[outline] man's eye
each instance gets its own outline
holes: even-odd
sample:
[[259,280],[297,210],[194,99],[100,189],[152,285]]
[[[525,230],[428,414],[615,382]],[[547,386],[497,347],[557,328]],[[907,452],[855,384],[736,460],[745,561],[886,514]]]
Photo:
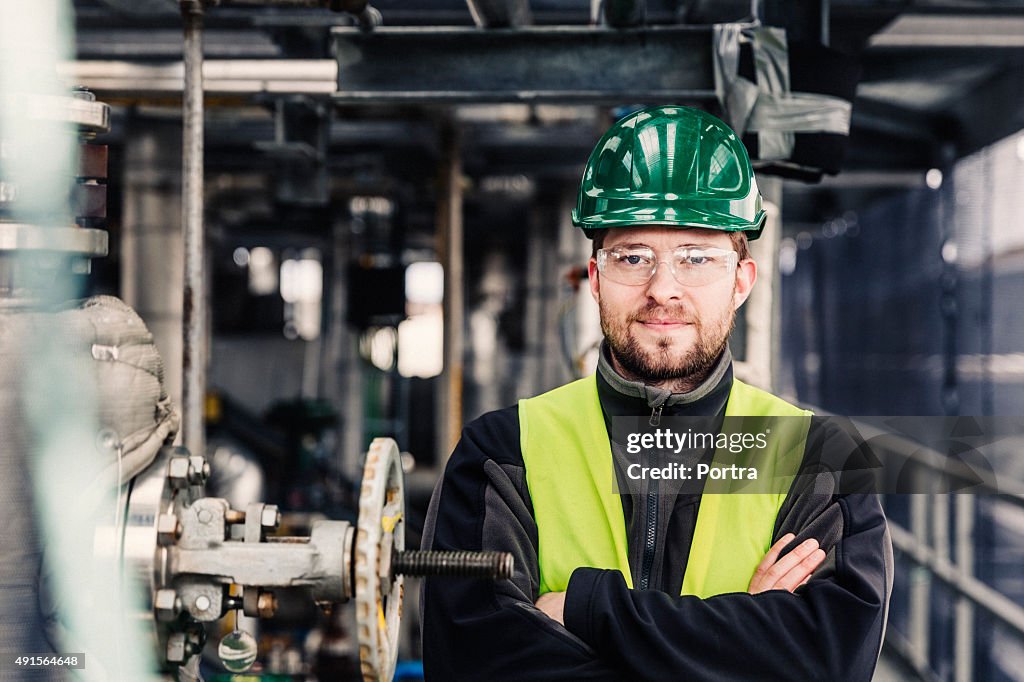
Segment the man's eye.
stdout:
[[639,265],[649,263],[649,259],[641,255],[635,254],[623,254],[618,257],[620,263],[628,265]]
[[689,267],[709,265],[714,262],[714,258],[700,253],[693,253],[682,256],[677,260],[680,265]]

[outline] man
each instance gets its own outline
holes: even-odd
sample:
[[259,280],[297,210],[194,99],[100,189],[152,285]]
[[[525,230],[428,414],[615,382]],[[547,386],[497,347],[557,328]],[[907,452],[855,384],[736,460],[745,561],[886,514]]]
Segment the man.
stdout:
[[[574,680],[871,679],[880,648],[891,581],[891,550],[883,514],[873,494],[845,494],[830,475],[814,475],[823,451],[850,451],[853,445],[841,431],[778,398],[735,380],[728,340],[736,311],[754,287],[757,271],[746,241],[758,237],[766,220],[745,149],[724,123],[703,112],[682,107],[656,107],[631,114],[614,125],[596,146],[585,170],[574,222],[595,240],[588,276],[605,337],[596,374],[478,419],[466,427],[431,501],[424,537],[425,548],[506,551],[515,554],[515,578],[501,582],[427,580],[424,589],[424,665],[428,680]],[[678,417],[704,418],[721,427],[729,416],[781,416],[803,426],[782,445],[797,448],[802,475],[776,494],[714,494],[662,481],[632,481],[628,448],[615,427],[637,415],[651,427]]]

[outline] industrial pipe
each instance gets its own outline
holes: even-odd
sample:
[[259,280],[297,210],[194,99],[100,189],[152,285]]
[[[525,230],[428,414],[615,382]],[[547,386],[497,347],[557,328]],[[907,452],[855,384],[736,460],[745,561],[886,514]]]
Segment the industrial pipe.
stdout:
[[183,180],[182,219],[185,245],[183,314],[184,318],[183,373],[183,441],[190,452],[205,454],[204,408],[206,379],[206,319],[203,262],[204,248],[203,199],[204,178],[203,174],[204,124],[202,62],[202,36],[203,6],[198,0],[182,0],[181,9],[184,22],[184,62],[185,72],[183,96]]

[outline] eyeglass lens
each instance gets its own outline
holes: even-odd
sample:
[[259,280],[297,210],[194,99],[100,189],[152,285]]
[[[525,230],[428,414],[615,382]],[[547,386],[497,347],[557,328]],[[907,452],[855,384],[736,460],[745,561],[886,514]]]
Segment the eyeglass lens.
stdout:
[[736,251],[714,248],[682,248],[674,250],[667,261],[660,261],[653,250],[645,247],[600,249],[598,261],[599,271],[614,282],[629,285],[644,285],[652,279],[661,263],[667,263],[674,277],[679,283],[691,286],[699,286],[713,282],[729,273],[735,268],[737,261]]

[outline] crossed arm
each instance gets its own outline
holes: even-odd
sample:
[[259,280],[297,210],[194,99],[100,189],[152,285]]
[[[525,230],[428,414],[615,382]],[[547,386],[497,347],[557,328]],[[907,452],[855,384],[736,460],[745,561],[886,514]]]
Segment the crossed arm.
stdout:
[[[824,562],[826,555],[815,538],[809,538],[781,557],[780,555],[796,538],[795,534],[787,533],[771,547],[756,569],[747,590],[750,595],[773,590],[784,590],[791,593],[808,582],[816,569]],[[565,592],[553,592],[542,595],[536,602],[536,607],[559,624],[564,626],[564,614]]]

